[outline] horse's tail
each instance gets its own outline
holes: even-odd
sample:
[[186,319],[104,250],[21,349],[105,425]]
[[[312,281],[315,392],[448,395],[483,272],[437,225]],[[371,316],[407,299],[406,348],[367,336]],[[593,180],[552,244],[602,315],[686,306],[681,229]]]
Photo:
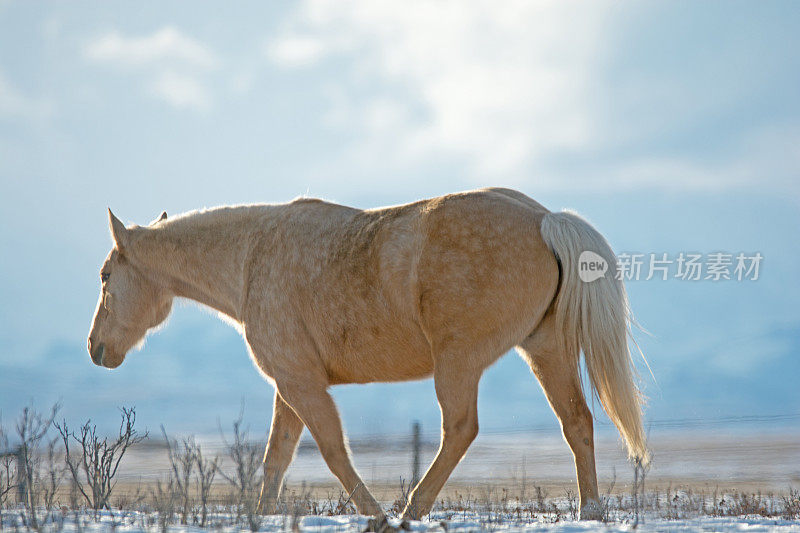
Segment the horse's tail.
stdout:
[[[624,285],[618,276],[615,256],[606,239],[585,220],[573,212],[564,211],[560,213],[549,213],[544,216],[541,226],[541,233],[544,240],[554,253],[560,265],[560,286],[555,302],[556,328],[563,333],[563,349],[577,358],[582,350],[592,387],[609,417],[619,430],[627,445],[629,457],[647,464],[649,460],[641,413],[643,398],[635,381],[635,372],[627,340],[631,318]],[[603,261],[608,266],[603,276],[598,277]],[[582,252],[591,252],[598,255],[586,254]]]

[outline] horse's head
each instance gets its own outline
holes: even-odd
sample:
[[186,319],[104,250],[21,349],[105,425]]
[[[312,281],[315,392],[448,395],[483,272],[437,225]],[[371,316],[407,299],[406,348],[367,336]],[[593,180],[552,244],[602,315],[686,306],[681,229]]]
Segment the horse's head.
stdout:
[[[88,349],[92,360],[95,364],[114,369],[122,363],[128,351],[142,341],[148,330],[162,323],[170,313],[173,296],[168,289],[139,265],[134,258],[137,237],[145,228],[135,227],[127,228],[109,211],[109,223],[114,246],[104,262],[100,272],[101,290],[88,339]],[[155,223],[165,219],[167,215],[163,213]]]

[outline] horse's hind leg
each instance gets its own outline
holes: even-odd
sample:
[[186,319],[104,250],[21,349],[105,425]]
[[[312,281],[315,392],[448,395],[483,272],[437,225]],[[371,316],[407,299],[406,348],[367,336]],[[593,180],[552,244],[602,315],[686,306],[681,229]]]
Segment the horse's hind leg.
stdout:
[[264,477],[259,500],[258,511],[263,514],[274,514],[277,510],[277,503],[281,490],[285,473],[293,458],[295,450],[304,426],[301,420],[276,391],[275,395],[272,422],[264,459]]
[[547,315],[535,332],[518,346],[520,353],[526,360],[537,377],[550,404],[561,424],[563,434],[574,455],[580,498],[581,519],[599,519],[601,512],[599,504],[594,452],[592,415],[586,403],[581,386],[578,367],[578,361],[564,353],[559,347],[552,315]]
[[309,430],[316,442],[325,461],[332,472],[340,481],[347,492],[352,495],[352,500],[360,513],[366,515],[383,516],[383,511],[366,487],[353,466],[346,447],[340,418],[334,402],[327,390],[327,385],[321,381],[314,380],[307,373],[301,381],[292,376],[282,380],[279,376],[275,376],[276,386],[280,395],[296,413]]
[[465,454],[478,432],[478,420],[477,403],[478,385],[483,369],[466,368],[462,353],[437,359],[434,375],[436,392],[441,411],[442,421],[442,430],[440,447],[435,459],[422,479],[412,493],[403,514],[404,518],[417,519],[429,513],[438,494],[455,467]]

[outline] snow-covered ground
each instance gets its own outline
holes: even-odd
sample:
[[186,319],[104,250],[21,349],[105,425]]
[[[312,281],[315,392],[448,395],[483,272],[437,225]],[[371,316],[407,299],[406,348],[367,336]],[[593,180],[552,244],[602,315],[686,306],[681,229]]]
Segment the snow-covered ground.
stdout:
[[[798,494],[787,491],[800,486],[800,440],[797,432],[768,434],[702,433],[650,434],[654,455],[653,469],[648,473],[642,516],[636,531],[800,531]],[[576,522],[576,502],[565,494],[575,490],[572,456],[560,435],[495,434],[488,432],[476,441],[442,493],[433,513],[424,521],[410,523],[411,530],[438,533],[477,531],[633,531],[630,494],[631,470],[616,435],[599,435],[597,442],[598,473],[610,518],[609,522]],[[127,533],[163,531],[153,503],[152,482],[163,479],[169,467],[165,448],[154,444],[136,447],[126,456],[112,503],[131,490],[141,491],[141,499],[127,497],[129,511],[103,514],[99,522],[90,513],[54,512],[44,530],[83,533],[106,531]],[[366,530],[368,518],[352,515],[326,516],[342,496],[338,485],[313,445],[304,445],[289,471],[285,509],[300,508],[320,514],[294,517],[290,515],[258,517],[260,531],[359,532]],[[399,479],[409,479],[410,451],[406,442],[388,440],[377,442],[353,440],[353,457],[366,483],[388,510],[400,495]],[[177,533],[208,531],[249,531],[248,523],[218,509],[207,528],[170,521],[167,530]],[[23,509],[3,510],[3,532],[24,526]],[[224,457],[225,451],[221,444],[203,439],[204,452]],[[429,440],[423,448],[422,469],[435,452],[435,444]],[[230,490],[222,476],[217,477],[217,495],[223,498]],[[784,520],[786,506],[791,505],[794,520]],[[224,460],[222,468],[231,469]]]
[[[453,517],[450,513],[434,513],[428,520],[408,522],[408,528],[412,531],[439,533],[480,531],[571,532],[597,531],[614,532],[622,531],[663,532],[669,531],[748,532],[800,532],[800,521],[755,516],[733,517],[718,517],[704,516],[688,519],[670,520],[645,516],[635,528],[631,521],[611,522],[561,520],[556,522],[546,519],[521,520],[489,514],[461,513]],[[97,522],[90,514],[77,516],[69,515],[45,526],[44,531],[72,533],[86,533],[112,531],[116,533],[154,533],[162,530],[155,515],[144,515],[140,513],[128,513],[113,518],[106,512]],[[362,532],[367,529],[368,517],[349,515],[345,516],[305,516],[294,519],[290,516],[269,516],[261,517],[258,531],[277,532],[296,530],[312,533],[329,533]],[[187,525],[168,525],[168,531],[175,533],[187,533],[208,531],[241,532],[251,531],[247,526],[218,523],[209,528]],[[21,523],[19,515],[4,516],[4,527],[8,530],[17,530]],[[390,526],[400,526],[399,519],[390,519]]]

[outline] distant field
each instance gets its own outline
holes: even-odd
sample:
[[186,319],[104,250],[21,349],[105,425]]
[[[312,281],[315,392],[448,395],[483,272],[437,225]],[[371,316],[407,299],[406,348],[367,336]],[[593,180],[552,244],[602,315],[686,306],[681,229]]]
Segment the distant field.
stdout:
[[[696,431],[662,432],[651,433],[650,442],[654,457],[652,466],[646,477],[646,488],[680,488],[701,491],[785,492],[791,485],[800,488],[800,429],[754,434],[735,430],[708,432]],[[563,496],[566,490],[575,490],[574,464],[568,447],[559,434],[551,431],[545,434],[530,435],[521,432],[480,434],[444,488],[443,496],[463,495],[471,492],[474,496],[489,489],[506,490],[515,497],[529,495],[537,485],[553,496]],[[398,496],[401,479],[407,483],[411,476],[412,453],[410,438],[374,437],[354,438],[350,443],[355,464],[367,484],[379,500],[390,501]],[[319,495],[339,492],[340,486],[326,466],[313,441],[304,439],[287,474],[287,489],[297,491],[303,484]],[[612,492],[627,492],[633,479],[633,470],[627,460],[621,443],[615,435],[605,432],[596,439],[597,470],[602,491],[614,485]],[[128,487],[141,483],[146,485],[164,475],[170,466],[166,450],[158,440],[131,449],[120,474],[121,483]],[[230,466],[225,462],[223,445],[218,437],[201,440],[205,453],[223,456],[223,469]],[[422,474],[435,455],[437,443],[427,438],[421,446]]]

